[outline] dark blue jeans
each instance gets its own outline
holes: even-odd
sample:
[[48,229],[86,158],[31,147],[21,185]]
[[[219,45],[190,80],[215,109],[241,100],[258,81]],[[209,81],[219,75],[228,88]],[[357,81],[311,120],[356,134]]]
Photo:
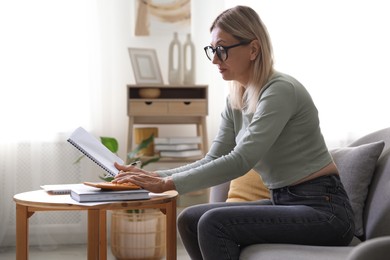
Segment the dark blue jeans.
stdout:
[[185,209],[178,217],[178,227],[181,238],[187,251],[192,259],[208,259],[212,260],[239,259],[239,255],[242,248],[249,245],[263,243],[279,243],[332,246],[344,246],[349,244],[353,237],[354,229],[353,212],[346,193],[338,175],[330,175],[317,178],[297,185],[271,190],[271,199],[245,203],[218,203],[193,206]]

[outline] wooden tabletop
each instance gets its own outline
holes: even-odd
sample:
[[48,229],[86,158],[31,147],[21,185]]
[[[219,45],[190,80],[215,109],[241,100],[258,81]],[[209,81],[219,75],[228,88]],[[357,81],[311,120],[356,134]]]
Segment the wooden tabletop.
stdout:
[[112,210],[124,208],[130,208],[132,207],[137,208],[147,206],[145,207],[150,207],[153,205],[168,203],[169,202],[178,195],[177,191],[168,191],[151,197],[151,199],[144,200],[122,201],[110,201],[106,202],[86,203],[80,203],[72,199],[69,194],[61,195],[56,195],[50,194],[43,190],[35,190],[14,195],[14,200],[17,204],[32,207],[43,208],[41,209],[47,208],[51,210],[59,209],[64,210],[77,210],[100,209]]

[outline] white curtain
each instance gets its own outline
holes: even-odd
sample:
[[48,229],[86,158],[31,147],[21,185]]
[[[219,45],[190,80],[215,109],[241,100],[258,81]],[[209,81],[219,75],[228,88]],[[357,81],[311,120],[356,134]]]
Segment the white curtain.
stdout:
[[[99,127],[104,119],[100,110],[105,108],[101,104],[103,90],[100,76],[101,64],[98,2],[94,0],[0,0],[0,117],[1,121],[0,134],[0,172],[1,176],[0,195],[0,247],[13,245],[15,233],[15,205],[12,198],[14,194],[30,190],[40,189],[40,185],[47,184],[79,182],[93,176],[97,178],[98,169],[88,163],[72,164],[80,154],[65,141],[69,132],[81,125],[97,134],[101,131]],[[65,213],[65,218],[56,212],[52,214],[34,214],[30,221],[31,244],[47,245],[57,243],[53,233],[68,233],[68,240],[78,241],[74,234],[85,233],[81,227],[84,220],[79,213]]]

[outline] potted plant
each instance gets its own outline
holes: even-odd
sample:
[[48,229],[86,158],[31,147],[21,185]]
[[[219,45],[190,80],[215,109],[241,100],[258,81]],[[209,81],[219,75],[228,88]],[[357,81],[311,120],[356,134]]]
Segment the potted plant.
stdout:
[[[165,254],[165,215],[161,213],[159,209],[145,209],[141,210],[133,210],[111,211],[111,250],[114,256],[118,259],[161,259]],[[137,161],[141,161],[140,169],[151,163],[156,162],[160,159],[158,156],[145,159],[142,155],[142,150],[148,147],[154,141],[154,136],[152,135],[145,139],[133,150],[128,153],[128,164]],[[101,137],[101,142],[112,152],[117,153],[119,146],[117,140],[111,137]],[[111,181],[112,178],[108,178],[100,177],[106,181]]]

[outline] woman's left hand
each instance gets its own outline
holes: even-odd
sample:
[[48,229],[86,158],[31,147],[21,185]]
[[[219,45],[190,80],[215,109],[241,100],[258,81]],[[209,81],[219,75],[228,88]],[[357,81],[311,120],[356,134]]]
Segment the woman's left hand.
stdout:
[[148,172],[136,171],[138,172],[132,172],[120,172],[115,178],[112,182],[120,184],[130,182],[139,186],[152,192],[159,193],[166,191],[175,189],[175,185],[170,177],[165,177],[163,178],[154,174],[148,174]]

